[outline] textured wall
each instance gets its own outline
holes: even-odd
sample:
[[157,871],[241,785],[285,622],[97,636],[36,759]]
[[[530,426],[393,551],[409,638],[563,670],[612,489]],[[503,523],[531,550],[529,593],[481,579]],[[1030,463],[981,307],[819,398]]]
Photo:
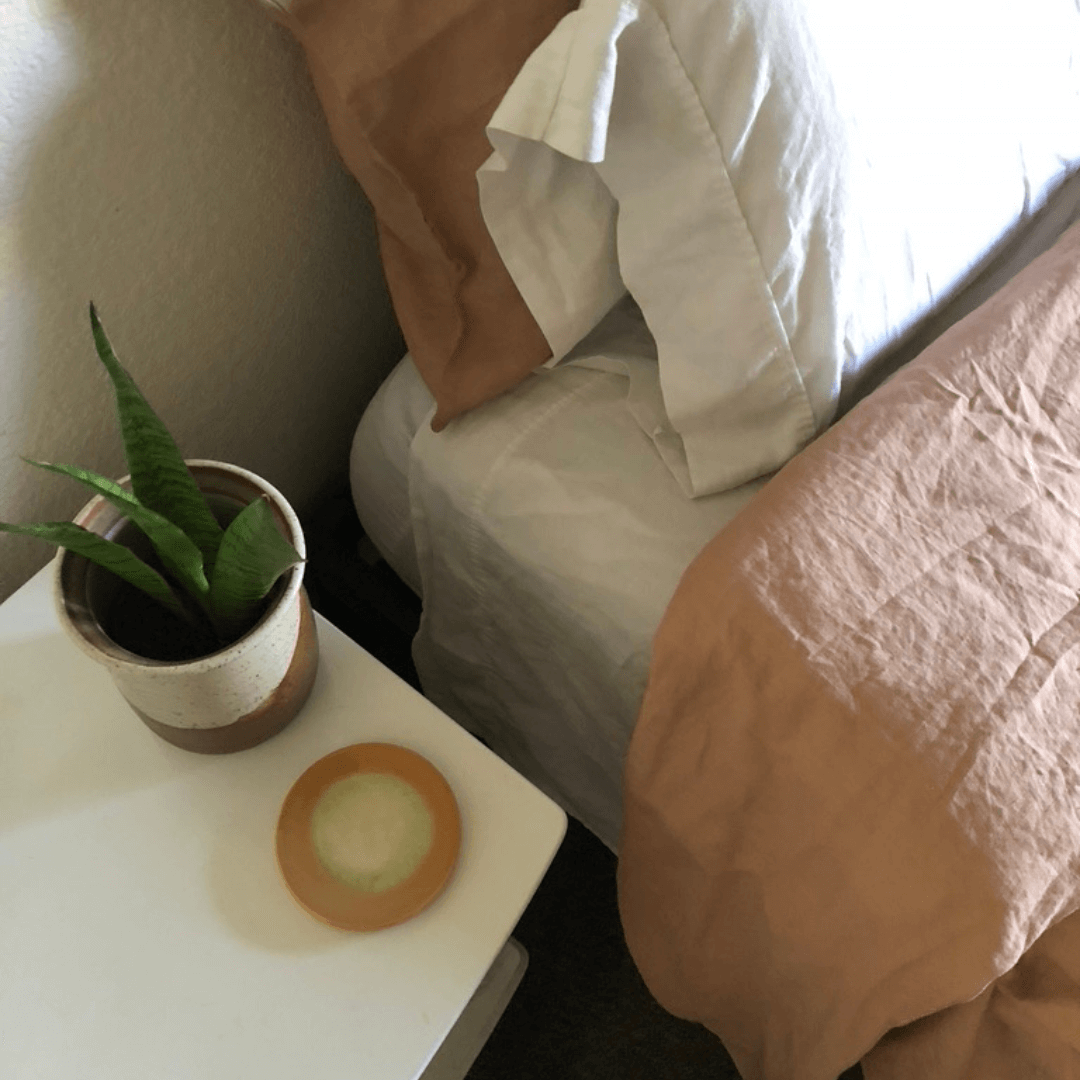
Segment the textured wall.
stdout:
[[[86,499],[79,485],[25,466],[19,455],[81,464],[115,476],[125,471],[108,383],[93,350],[86,305],[93,298],[119,354],[188,456],[227,459],[257,471],[283,490],[302,514],[347,473],[349,441],[364,405],[403,349],[379,269],[370,210],[355,182],[338,163],[297,47],[251,0],[0,0],[0,521],[68,518]],[[0,601],[51,556],[52,548],[0,533]]]

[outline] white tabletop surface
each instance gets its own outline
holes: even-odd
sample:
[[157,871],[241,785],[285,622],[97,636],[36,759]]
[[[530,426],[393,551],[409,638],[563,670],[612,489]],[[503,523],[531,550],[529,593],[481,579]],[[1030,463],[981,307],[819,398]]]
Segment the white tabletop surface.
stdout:
[[[119,697],[107,674],[65,638],[54,619],[48,566],[0,607],[0,1078],[13,1080],[409,1080],[421,1072],[511,932],[560,843],[567,822],[562,810],[320,616],[321,665],[311,699],[289,728],[257,748],[216,758],[177,750],[151,733]],[[461,857],[451,884],[432,906],[405,924],[366,935],[333,930],[308,916],[287,893],[277,871],[273,842],[279,808],[291,784],[314,760],[346,744],[390,741],[422,752],[444,775],[457,795],[464,825]]]

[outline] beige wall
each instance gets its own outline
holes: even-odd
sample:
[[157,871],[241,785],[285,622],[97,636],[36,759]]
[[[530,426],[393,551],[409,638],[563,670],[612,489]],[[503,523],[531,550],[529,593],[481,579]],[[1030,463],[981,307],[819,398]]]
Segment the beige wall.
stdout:
[[[370,210],[357,185],[337,162],[297,46],[250,0],[0,0],[0,520],[16,522],[68,518],[87,498],[78,484],[25,466],[19,455],[80,464],[114,476],[126,472],[107,381],[93,350],[86,307],[93,298],[119,354],[188,456],[226,459],[256,470],[280,488],[302,514],[346,474],[349,441],[364,405],[403,348],[379,270]],[[0,533],[0,601],[52,555],[47,545]]]

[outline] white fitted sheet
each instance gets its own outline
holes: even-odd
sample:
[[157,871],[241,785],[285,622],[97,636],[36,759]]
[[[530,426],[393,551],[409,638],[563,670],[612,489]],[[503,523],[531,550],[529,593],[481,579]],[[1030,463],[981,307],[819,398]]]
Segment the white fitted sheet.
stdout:
[[426,422],[433,402],[407,356],[383,385],[358,428],[352,460],[353,492],[364,529],[388,562],[424,598],[424,614],[413,652],[425,694],[544,790],[614,849],[620,831],[622,764],[646,678],[652,634],[684,568],[703,545],[746,503],[763,482],[695,501],[686,498],[628,403],[631,379],[619,369],[656,363],[639,325],[615,315],[562,365],[533,376],[525,384],[434,434]]
[[[653,342],[635,309],[623,302],[557,367],[540,371],[515,390],[455,421],[437,435],[429,429],[434,402],[407,355],[379,389],[357,429],[351,460],[352,493],[365,531],[390,565],[424,600],[424,614],[413,654],[426,695],[552,797],[615,850],[621,823],[622,764],[647,674],[651,639],[685,566],[766,480],[698,499],[686,498],[664,453],[676,435],[664,426]],[[935,334],[973,308],[1051,243],[1080,215],[1080,182],[1077,178],[966,294],[927,324]],[[926,342],[912,339],[911,356]]]

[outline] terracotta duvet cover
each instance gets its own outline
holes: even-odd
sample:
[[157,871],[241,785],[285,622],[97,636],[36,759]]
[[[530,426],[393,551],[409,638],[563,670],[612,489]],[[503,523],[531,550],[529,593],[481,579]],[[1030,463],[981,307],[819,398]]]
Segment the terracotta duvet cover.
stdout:
[[721,1037],[747,1080],[831,1080],[860,1058],[868,1080],[1056,1080],[1080,1076],[1080,914],[1080,818],[1080,228],[1074,228],[992,300],[956,326],[785,467],[688,568],[655,639],[650,678],[627,761],[619,897],[629,946],[654,994],[671,1012],[704,1022]]

